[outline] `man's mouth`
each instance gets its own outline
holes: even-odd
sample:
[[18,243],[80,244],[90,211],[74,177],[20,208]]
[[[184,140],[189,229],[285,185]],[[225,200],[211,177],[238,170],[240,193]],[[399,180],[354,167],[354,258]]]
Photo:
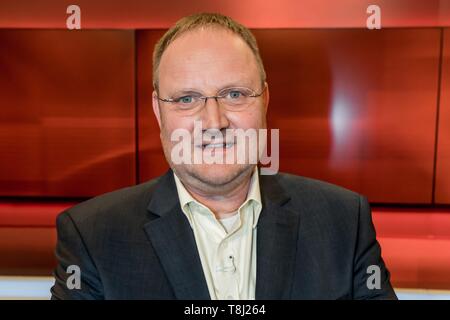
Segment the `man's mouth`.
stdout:
[[212,143],[205,143],[201,146],[203,150],[208,149],[218,148],[219,149],[228,149],[234,146],[234,142],[230,142],[226,143],[224,142],[219,143],[216,142]]

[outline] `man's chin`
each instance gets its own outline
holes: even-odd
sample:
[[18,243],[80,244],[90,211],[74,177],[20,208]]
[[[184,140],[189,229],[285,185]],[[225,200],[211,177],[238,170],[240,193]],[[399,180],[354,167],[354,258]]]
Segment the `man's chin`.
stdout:
[[232,182],[237,179],[243,174],[249,170],[250,170],[253,165],[243,164],[203,164],[201,165],[194,165],[189,168],[190,174],[202,182],[209,185],[218,187],[226,185]]

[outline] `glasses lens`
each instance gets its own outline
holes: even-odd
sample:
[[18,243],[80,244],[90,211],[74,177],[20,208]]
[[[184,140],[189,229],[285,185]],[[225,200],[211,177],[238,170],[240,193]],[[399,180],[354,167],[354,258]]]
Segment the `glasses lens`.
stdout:
[[248,104],[251,98],[250,97],[254,94],[253,90],[252,90],[248,88],[238,87],[236,88],[228,88],[224,90],[218,95],[222,97],[223,104],[224,103],[230,106],[237,106],[244,105]]
[[198,95],[184,95],[177,97],[173,98],[173,101],[175,105],[181,109],[191,109],[195,108],[200,105],[200,100],[201,100]]

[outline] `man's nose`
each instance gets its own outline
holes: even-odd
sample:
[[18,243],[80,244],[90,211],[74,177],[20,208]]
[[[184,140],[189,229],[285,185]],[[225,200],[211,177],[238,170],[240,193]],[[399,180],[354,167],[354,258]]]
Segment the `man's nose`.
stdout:
[[205,105],[203,111],[202,117],[203,127],[205,129],[220,129],[229,127],[229,122],[226,116],[225,110],[221,107],[218,98],[206,98]]

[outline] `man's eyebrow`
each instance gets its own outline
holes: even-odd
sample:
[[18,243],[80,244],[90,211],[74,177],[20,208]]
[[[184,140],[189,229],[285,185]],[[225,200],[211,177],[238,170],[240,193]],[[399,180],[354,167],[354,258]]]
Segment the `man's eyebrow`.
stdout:
[[[246,87],[252,89],[253,89],[251,84],[252,83],[247,81],[243,80],[245,81],[240,81],[238,82],[234,81],[226,84],[217,89],[216,91],[219,91],[227,88],[238,87]],[[201,90],[194,88],[182,88],[174,91],[171,95],[190,94],[204,94],[203,90]]]
[[242,81],[235,82],[231,82],[221,87],[219,90],[226,88],[235,87],[243,87],[252,88],[252,84],[251,81],[246,80],[242,80]]
[[202,94],[199,90],[190,88],[184,88],[186,89],[181,89],[177,90],[172,93],[171,92],[171,96],[181,95],[186,94]]

